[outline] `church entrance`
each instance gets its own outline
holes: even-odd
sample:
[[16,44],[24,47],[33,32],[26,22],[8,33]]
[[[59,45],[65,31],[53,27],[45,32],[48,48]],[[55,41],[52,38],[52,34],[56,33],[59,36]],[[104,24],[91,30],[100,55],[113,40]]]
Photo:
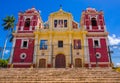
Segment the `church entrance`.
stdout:
[[39,68],[45,68],[46,66],[46,59],[40,59],[39,62]]
[[61,54],[57,54],[59,55],[56,55],[55,62],[55,68],[65,68],[66,66],[66,62],[65,55]]
[[82,60],[80,58],[76,58],[75,61],[75,67],[82,67]]

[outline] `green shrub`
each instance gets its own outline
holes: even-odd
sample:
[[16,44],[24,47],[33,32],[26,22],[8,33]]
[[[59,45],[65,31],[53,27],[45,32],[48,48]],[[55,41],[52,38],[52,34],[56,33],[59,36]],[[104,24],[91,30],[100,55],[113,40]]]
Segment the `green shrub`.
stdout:
[[6,68],[8,63],[8,60],[4,60],[0,59],[0,67]]

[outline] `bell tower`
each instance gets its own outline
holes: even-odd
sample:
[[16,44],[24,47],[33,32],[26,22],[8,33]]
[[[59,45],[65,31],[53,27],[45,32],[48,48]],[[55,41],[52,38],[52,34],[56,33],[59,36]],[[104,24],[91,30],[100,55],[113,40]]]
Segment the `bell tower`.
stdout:
[[81,23],[81,25],[84,29],[85,30],[87,31],[85,46],[86,46],[85,51],[85,56],[86,60],[85,60],[86,62],[85,63],[86,65],[84,66],[93,66],[91,67],[97,66],[104,67],[102,66],[106,67],[110,66],[110,63],[108,51],[108,41],[107,43],[108,32],[106,30],[106,26],[104,20],[104,16],[102,11],[97,11],[96,9],[92,8],[87,8],[86,10],[82,12]]
[[13,49],[11,53],[9,64],[9,66],[16,67],[25,67],[23,68],[28,67],[35,66],[36,61],[35,58],[36,60],[35,49],[35,36],[34,31],[40,28],[41,28],[42,24],[42,21],[39,13],[35,8],[31,8],[24,12],[20,12],[19,15],[18,24],[17,24],[15,33],[13,33],[14,37],[13,44]]
[[87,8],[86,10],[82,12],[82,20],[81,25],[84,26],[85,29],[89,32],[105,32],[106,30],[106,28],[104,20],[103,12],[102,11],[98,12],[96,9],[92,8]]

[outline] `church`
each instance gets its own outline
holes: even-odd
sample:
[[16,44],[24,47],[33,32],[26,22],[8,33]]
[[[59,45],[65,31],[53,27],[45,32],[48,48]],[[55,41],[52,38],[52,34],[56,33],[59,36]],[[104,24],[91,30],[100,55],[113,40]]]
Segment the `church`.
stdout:
[[17,23],[16,30],[13,34],[14,37],[13,42],[12,50],[9,61],[8,67],[15,68],[31,68],[29,67],[38,68],[69,68],[73,67],[77,68],[88,67],[110,67],[111,61],[110,62],[110,57],[108,51],[109,51],[108,44],[108,31],[107,33],[104,17],[103,11],[97,11],[96,9],[92,8],[89,7],[82,11],[80,19],[80,23],[76,22],[73,18],[72,14],[68,12],[65,11],[61,8],[57,11],[50,13],[50,14],[47,21],[45,22],[42,21],[42,17],[40,15],[39,11],[34,8],[29,9],[24,12],[19,12],[18,15],[18,19]]

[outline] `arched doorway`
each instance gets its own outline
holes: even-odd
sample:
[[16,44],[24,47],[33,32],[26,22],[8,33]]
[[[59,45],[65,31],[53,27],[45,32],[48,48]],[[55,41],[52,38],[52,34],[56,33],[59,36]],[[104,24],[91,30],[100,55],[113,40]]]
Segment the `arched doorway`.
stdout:
[[82,60],[80,58],[76,58],[75,61],[75,67],[82,67]]
[[39,68],[45,68],[46,66],[46,59],[40,59],[39,62]]
[[55,62],[55,68],[65,68],[66,66],[66,62],[65,55],[61,54],[57,54],[59,55],[56,55]]

